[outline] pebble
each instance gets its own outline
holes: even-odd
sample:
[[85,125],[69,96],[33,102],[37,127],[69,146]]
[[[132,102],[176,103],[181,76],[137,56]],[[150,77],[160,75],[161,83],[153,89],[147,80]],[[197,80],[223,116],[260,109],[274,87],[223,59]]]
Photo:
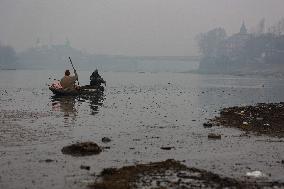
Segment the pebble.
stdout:
[[81,169],[90,170],[90,166],[82,165],[80,167]]
[[209,139],[221,139],[221,135],[219,134],[209,133],[208,136]]
[[174,148],[175,147],[161,147],[162,150],[170,150]]
[[107,137],[103,137],[102,140],[102,142],[107,143],[111,141],[111,139]]
[[214,125],[211,123],[203,123],[203,127],[206,128],[210,128]]

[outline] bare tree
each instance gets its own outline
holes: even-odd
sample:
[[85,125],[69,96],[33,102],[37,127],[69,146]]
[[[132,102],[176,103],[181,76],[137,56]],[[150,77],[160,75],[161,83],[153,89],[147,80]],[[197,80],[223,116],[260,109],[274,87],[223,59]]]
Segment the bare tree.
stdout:
[[221,28],[216,28],[212,30],[211,30],[206,33],[202,33],[197,36],[197,39],[200,50],[203,55],[208,56],[214,56],[216,55],[221,44],[223,43],[227,36],[225,29]]
[[0,43],[0,65],[7,65],[15,62],[16,60],[16,53],[15,51],[11,46],[7,46],[3,45]]
[[271,33],[277,36],[283,35],[284,33],[284,18],[280,19],[276,24],[272,25],[269,29],[269,33]]
[[258,24],[257,27],[257,34],[261,34],[265,33],[265,18],[262,18]]

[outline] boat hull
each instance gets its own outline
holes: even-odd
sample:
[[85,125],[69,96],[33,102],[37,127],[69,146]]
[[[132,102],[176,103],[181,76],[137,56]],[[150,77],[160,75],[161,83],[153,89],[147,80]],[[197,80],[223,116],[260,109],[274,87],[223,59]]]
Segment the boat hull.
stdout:
[[104,89],[104,87],[100,86],[99,87],[95,86],[83,86],[79,88],[81,89],[71,90],[62,89],[58,89],[51,87],[48,88],[53,92],[54,95],[63,96],[75,96],[86,95],[90,96],[99,95],[103,93]]

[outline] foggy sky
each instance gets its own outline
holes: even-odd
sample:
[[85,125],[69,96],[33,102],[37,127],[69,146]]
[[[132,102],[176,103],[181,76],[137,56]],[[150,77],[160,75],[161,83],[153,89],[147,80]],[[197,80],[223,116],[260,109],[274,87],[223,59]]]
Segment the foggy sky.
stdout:
[[198,33],[207,31],[215,27],[224,27],[229,34],[238,32],[242,22],[244,20],[249,30],[253,29],[262,18],[266,18],[266,26],[270,26],[280,19],[284,17],[284,0],[0,0],[0,41],[7,45],[11,45],[18,51],[34,46],[37,38],[40,38],[42,44],[63,44],[68,37],[73,47],[92,53],[103,54],[146,55],[192,55],[198,52],[196,44],[195,37]]

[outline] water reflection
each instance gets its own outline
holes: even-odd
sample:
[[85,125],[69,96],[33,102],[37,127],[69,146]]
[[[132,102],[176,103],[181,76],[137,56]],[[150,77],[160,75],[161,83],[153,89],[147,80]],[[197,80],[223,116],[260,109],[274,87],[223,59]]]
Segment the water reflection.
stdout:
[[69,97],[53,96],[51,97],[52,105],[52,110],[55,111],[60,111],[64,113],[64,116],[75,115],[76,115],[76,107],[75,109],[76,98],[71,96]]
[[61,96],[54,96],[51,98],[52,104],[52,110],[55,111],[59,111],[64,113],[64,122],[67,124],[71,119],[71,123],[75,123],[77,114],[77,111],[75,107],[76,102],[76,98],[72,96],[65,97]]
[[89,106],[91,111],[91,115],[94,115],[98,113],[98,109],[101,105],[102,106],[104,98],[102,97],[104,96],[99,95],[97,96],[93,96],[87,99],[88,101],[89,99]]
[[[74,121],[75,121],[77,116],[80,112],[79,111],[79,106],[81,110],[84,107],[85,103],[90,109],[90,114],[93,115],[97,114],[99,111],[99,107],[102,106],[104,98],[103,95],[87,96],[82,96],[78,97],[72,96],[56,96],[56,95],[51,97],[52,106],[52,110],[54,111],[58,111],[63,112],[66,119],[70,118]],[[83,112],[85,112],[84,109]]]

